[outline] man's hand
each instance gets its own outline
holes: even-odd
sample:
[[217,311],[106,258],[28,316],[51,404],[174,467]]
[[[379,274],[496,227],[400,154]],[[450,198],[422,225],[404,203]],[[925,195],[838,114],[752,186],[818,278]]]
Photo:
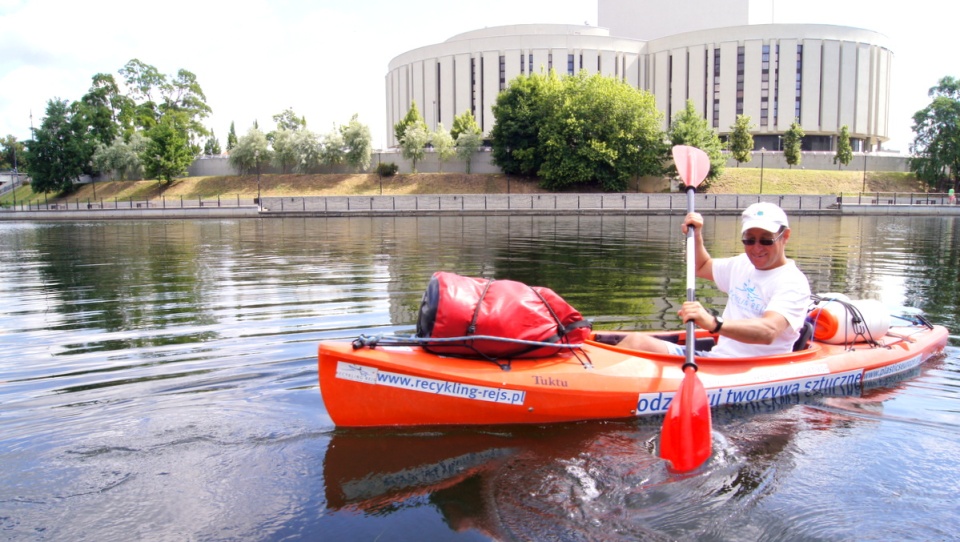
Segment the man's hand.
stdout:
[[694,321],[698,327],[711,331],[716,327],[716,321],[713,314],[705,309],[698,301],[688,301],[683,303],[682,308],[677,312],[683,322]]

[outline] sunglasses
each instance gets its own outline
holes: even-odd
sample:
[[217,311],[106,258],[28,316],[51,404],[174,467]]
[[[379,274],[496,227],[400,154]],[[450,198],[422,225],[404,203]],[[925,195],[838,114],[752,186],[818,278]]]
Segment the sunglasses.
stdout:
[[748,238],[741,238],[743,245],[748,246],[752,246],[758,242],[763,246],[772,246],[776,242],[782,237],[786,230],[782,230],[779,235],[771,239],[761,238],[762,239]]

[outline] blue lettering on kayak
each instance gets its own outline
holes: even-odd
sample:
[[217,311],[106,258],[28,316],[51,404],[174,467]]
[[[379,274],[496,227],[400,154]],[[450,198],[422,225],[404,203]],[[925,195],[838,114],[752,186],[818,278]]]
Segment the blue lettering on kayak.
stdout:
[[[734,404],[760,402],[778,402],[784,398],[812,397],[832,391],[848,395],[860,392],[864,374],[860,369],[837,374],[801,378],[763,384],[710,389],[706,389],[709,405],[715,407],[726,404]],[[675,392],[652,392],[638,395],[636,415],[666,414]]]
[[424,378],[389,372],[358,364],[340,361],[337,366],[336,376],[343,379],[368,384],[380,385],[420,392],[476,400],[513,405],[524,405],[526,392],[518,390],[502,389],[456,382]]

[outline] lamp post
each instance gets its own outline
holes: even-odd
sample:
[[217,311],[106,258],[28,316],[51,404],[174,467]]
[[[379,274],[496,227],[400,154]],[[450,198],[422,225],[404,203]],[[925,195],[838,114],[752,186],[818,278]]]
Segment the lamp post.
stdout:
[[863,172],[863,183],[862,192],[865,192],[866,185],[866,181],[867,159],[867,152],[865,148],[864,150],[864,154],[863,159],[864,157]]
[[16,141],[14,141],[13,146],[14,170],[15,178],[13,182],[12,188],[13,200],[13,210],[16,211],[16,191],[18,187],[19,181],[19,175],[17,162],[16,149]]
[[760,187],[759,192],[762,196],[763,176],[764,164],[765,148],[761,147],[761,164]]
[[[162,198],[162,179],[160,174],[158,172],[158,179],[157,177],[158,187],[158,196]],[[159,154],[155,156],[157,166],[157,170],[160,171],[162,166],[161,165],[162,158]]]
[[258,189],[257,196],[257,201],[258,209],[262,210],[261,194],[260,173],[260,164],[259,157],[260,155],[259,150],[255,150],[255,160],[257,172],[257,185]]

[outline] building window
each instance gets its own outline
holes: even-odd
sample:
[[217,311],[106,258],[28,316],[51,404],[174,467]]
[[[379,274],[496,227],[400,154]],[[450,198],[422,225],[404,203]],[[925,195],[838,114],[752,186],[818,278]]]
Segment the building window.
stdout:
[[574,61],[575,56],[572,54],[568,54],[567,65],[567,73],[572,76],[575,72],[575,59]]
[[768,43],[762,47],[761,85],[761,96],[760,105],[761,109],[760,122],[760,126],[769,126],[769,89],[770,55],[770,47]]
[[668,69],[667,80],[668,84],[667,95],[667,107],[666,116],[669,124],[672,120],[672,100],[673,92],[672,94],[673,80],[673,55],[668,56]]
[[[485,74],[484,70],[485,66],[483,56],[480,59],[480,66],[479,79],[481,83],[479,87],[480,97],[481,105],[484,101],[484,88]],[[474,115],[479,121],[480,126],[483,126],[483,109],[481,109],[479,117],[474,112]]]
[[736,105],[736,115],[743,115],[744,106],[743,93],[744,95],[745,53],[745,46],[739,46],[737,54],[737,82]]
[[[704,73],[703,75],[705,83],[709,81],[709,51],[705,47],[704,54]],[[704,85],[703,106],[703,110],[706,116],[709,110],[708,106],[710,98],[709,88],[708,83]]]
[[505,90],[506,86],[506,75],[505,56],[501,55],[499,57],[499,90],[501,91]]
[[520,70],[521,74],[525,74],[525,67],[524,56],[521,52],[520,57]]
[[531,53],[529,54],[528,55],[528,74],[532,75],[533,73],[533,54]]
[[779,55],[780,53],[778,44],[775,48],[773,63],[774,67],[773,78],[773,120],[772,124],[777,125],[778,121],[779,99]]
[[719,48],[715,48],[714,53],[713,80],[714,84],[713,101],[713,114],[712,123],[714,128],[719,128],[720,104],[720,92],[721,52]]
[[552,53],[548,53],[548,65],[547,70],[548,72],[553,69],[553,55]]
[[798,43],[797,50],[797,58],[796,62],[797,66],[796,85],[795,112],[795,117],[799,123],[801,113],[802,79],[803,51],[803,45]]
[[475,58],[470,58],[470,80],[471,90],[470,88],[471,96],[471,112],[476,119],[476,91],[477,87],[476,82],[477,67]]
[[436,64],[436,92],[435,113],[437,120],[438,125],[441,121],[440,113],[441,107],[441,66],[438,61]]

